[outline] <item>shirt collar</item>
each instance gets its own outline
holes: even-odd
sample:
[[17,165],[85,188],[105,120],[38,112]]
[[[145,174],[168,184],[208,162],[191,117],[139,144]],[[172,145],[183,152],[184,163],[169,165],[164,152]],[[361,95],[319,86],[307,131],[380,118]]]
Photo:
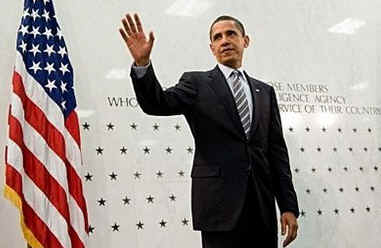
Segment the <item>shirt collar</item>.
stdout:
[[242,67],[235,69],[222,64],[218,63],[218,66],[219,68],[222,72],[225,77],[225,79],[228,79],[233,71],[236,70],[237,70],[242,74],[240,75],[244,75],[244,71]]

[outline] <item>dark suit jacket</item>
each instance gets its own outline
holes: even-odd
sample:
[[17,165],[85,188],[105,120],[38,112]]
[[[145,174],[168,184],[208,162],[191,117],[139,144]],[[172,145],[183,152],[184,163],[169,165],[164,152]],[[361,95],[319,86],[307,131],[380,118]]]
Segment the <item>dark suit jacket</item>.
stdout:
[[192,180],[191,198],[193,226],[194,230],[213,231],[227,231],[233,229],[240,215],[244,203],[249,175],[253,177],[256,202],[260,210],[258,214],[258,222],[252,225],[261,223],[275,234],[277,233],[277,223],[275,203],[276,198],[281,213],[291,210],[298,218],[299,212],[296,194],[293,186],[287,149],[282,131],[280,115],[275,94],[273,87],[246,75],[249,82],[253,99],[254,111],[249,140],[246,138],[235,104],[233,96],[222,73],[217,66],[212,70],[204,72],[185,72],[176,85],[163,91],[154,73],[151,64],[143,78],[138,79],[132,69],[131,76],[138,103],[144,112],[150,115],[158,115],[162,116],[183,114],[188,122],[195,141],[195,152],[191,174]]

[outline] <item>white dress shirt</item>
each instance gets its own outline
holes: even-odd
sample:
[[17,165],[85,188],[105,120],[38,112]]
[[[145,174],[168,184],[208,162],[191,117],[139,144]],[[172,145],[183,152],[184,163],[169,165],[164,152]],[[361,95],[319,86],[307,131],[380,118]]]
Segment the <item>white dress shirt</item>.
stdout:
[[252,121],[253,105],[252,96],[249,84],[245,74],[242,68],[242,67],[235,69],[229,67],[218,63],[218,66],[224,75],[233,96],[234,98],[233,85],[233,81],[231,77],[230,78],[231,73],[235,70],[237,70],[241,73],[240,78],[244,92],[245,92],[249,107],[250,124]]

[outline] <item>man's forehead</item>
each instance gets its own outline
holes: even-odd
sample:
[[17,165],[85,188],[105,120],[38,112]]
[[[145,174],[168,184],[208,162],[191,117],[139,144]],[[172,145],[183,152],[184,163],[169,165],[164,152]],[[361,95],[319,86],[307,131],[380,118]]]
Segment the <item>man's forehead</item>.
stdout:
[[221,32],[225,30],[230,30],[234,29],[239,31],[238,27],[237,26],[233,20],[222,20],[224,21],[220,21],[214,24],[212,28],[212,34],[214,34],[216,32]]

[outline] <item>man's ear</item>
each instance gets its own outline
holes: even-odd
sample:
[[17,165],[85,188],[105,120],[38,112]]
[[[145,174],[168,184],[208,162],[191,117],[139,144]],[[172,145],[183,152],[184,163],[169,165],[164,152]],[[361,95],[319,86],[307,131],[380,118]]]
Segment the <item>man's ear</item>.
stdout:
[[214,47],[212,43],[210,43],[209,46],[211,51],[214,56],[215,56]]
[[244,40],[244,47],[247,48],[248,47],[250,43],[250,39],[248,35],[245,35]]

